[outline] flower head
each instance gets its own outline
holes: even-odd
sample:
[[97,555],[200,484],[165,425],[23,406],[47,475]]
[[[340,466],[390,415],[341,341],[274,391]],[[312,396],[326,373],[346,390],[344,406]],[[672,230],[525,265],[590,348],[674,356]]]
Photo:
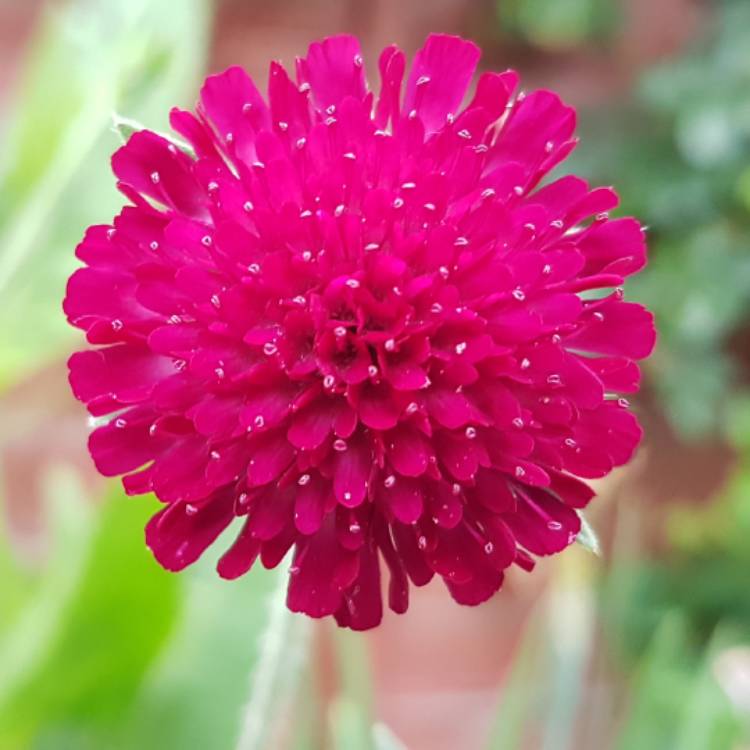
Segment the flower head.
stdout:
[[361,630],[381,621],[381,563],[389,573],[388,605],[399,614],[407,609],[409,582],[419,586],[439,574],[458,603],[479,604],[498,590],[508,567],[533,568],[533,556],[553,554],[570,545],[581,528],[578,513],[594,494],[580,478],[601,477],[630,458],[642,433],[622,394],[637,391],[639,372],[634,360],[648,355],[655,341],[652,317],[642,306],[622,300],[621,282],[646,263],[641,226],[632,218],[608,219],[618,199],[610,188],[593,189],[574,175],[538,184],[574,147],[575,112],[550,91],[518,94],[516,73],[484,73],[464,106],[480,53],[476,45],[453,36],[430,36],[407,72],[403,52],[388,46],[379,57],[380,93],[369,91],[358,41],[347,35],[312,44],[291,78],[280,64],[272,62],[266,98],[240,67],[207,78],[196,113],[172,110],[171,126],[187,142],[184,146],[147,130],[136,132],[111,160],[120,188],[130,201],[110,226],[91,226],[76,252],[85,265],[71,276],[64,306],[69,319],[96,346],[70,357],[71,388],[93,415],[112,417],[90,435],[90,450],[100,472],[123,477],[128,494],[154,492],[164,506],[146,526],[147,543],[162,566],[177,571],[194,562],[235,518],[242,526],[217,565],[221,577],[240,577],[260,558],[265,567],[275,567],[293,547],[288,607]]

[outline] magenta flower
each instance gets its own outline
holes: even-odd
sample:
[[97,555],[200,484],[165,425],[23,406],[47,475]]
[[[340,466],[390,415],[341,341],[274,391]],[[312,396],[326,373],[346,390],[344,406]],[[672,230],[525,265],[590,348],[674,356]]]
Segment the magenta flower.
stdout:
[[436,34],[417,54],[403,90],[405,55],[393,46],[380,54],[380,94],[369,92],[358,41],[346,35],[314,43],[296,65],[296,82],[279,63],[271,63],[267,101],[240,67],[207,78],[196,114],[173,109],[170,124],[191,146],[183,148],[151,131],[138,131],[112,158],[119,187],[131,202],[109,226],[91,226],[76,253],[86,265],[71,276],[63,309],[96,347],[70,357],[70,385],[94,416],[113,415],[90,435],[90,451],[101,474],[123,476],[128,494],[154,492],[165,507],[147,524],[146,542],[165,569],[178,570],[194,562],[231,522],[241,518],[241,529],[217,565],[221,577],[240,577],[259,559],[272,568],[294,547],[288,592],[289,608],[357,629],[373,627],[382,619],[381,560],[389,572],[388,602],[395,613],[407,610],[409,582],[421,587],[439,574],[458,603],[476,605],[497,592],[510,565],[531,570],[534,555],[550,555],[573,543],[581,527],[578,512],[595,494],[580,478],[601,477],[630,459],[642,433],[622,394],[637,391],[640,372],[633,360],[648,356],[654,344],[653,318],[642,306],[622,300],[621,283],[646,263],[643,230],[633,218],[608,219],[617,195],[571,175],[537,186],[574,148],[575,112],[551,92],[516,93],[516,73],[483,73],[467,106],[462,105],[480,53],[469,41]]

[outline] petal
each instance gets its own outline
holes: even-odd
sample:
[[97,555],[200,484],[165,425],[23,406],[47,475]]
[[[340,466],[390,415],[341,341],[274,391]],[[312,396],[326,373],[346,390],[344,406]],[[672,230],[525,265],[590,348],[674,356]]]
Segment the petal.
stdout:
[[187,412],[187,416],[191,418],[197,432],[208,437],[228,436],[238,425],[238,415],[242,405],[242,398],[238,395],[222,395],[210,394]]
[[394,44],[383,49],[379,59],[379,68],[381,79],[381,88],[377,103],[375,118],[375,123],[378,128],[382,129],[386,127],[390,121],[397,121],[400,110],[400,95],[403,77],[405,70],[405,56]]
[[325,513],[326,506],[331,493],[331,488],[329,483],[321,478],[317,473],[310,475],[302,475],[307,478],[303,481],[301,477],[300,482],[296,491],[294,520],[296,528],[303,534],[309,535],[317,532],[321,527]]
[[270,65],[268,91],[269,102],[272,114],[272,118],[277,127],[281,127],[280,122],[290,138],[296,139],[304,135],[310,127],[310,110],[306,94],[300,90],[291,80],[285,69],[278,62],[274,61]]
[[329,399],[319,398],[311,404],[298,412],[292,418],[291,423],[287,436],[290,443],[301,450],[313,450],[321,446],[332,432],[337,411],[335,402]]
[[599,378],[607,391],[623,393],[633,393],[638,391],[640,383],[640,369],[636,363],[626,358],[606,358],[587,358],[587,365]]
[[252,391],[248,395],[239,416],[241,424],[249,431],[258,431],[275,427],[282,423],[291,410],[293,401],[297,388],[292,384],[281,382]]
[[262,433],[253,438],[248,444],[247,449],[248,461],[247,476],[248,486],[253,487],[263,485],[276,480],[290,464],[294,457],[294,450],[283,434],[278,433]]
[[377,549],[372,543],[363,547],[359,557],[359,571],[357,577],[350,587],[344,592],[342,604],[335,614],[338,624],[343,627],[347,627],[357,631],[362,631],[375,627],[381,622],[383,612],[380,579],[380,568]]
[[338,502],[347,507],[356,507],[364,501],[367,491],[372,464],[372,453],[366,440],[362,438],[349,441],[346,450],[336,452],[334,464],[334,494]]
[[515,71],[508,70],[502,73],[487,72],[482,74],[477,83],[476,92],[467,110],[479,107],[486,111],[490,121],[494,121],[502,115],[511,96],[518,85],[519,77]]
[[284,559],[291,548],[298,538],[298,534],[294,526],[287,524],[279,533],[272,538],[264,541],[261,548],[261,562],[266,569],[272,569],[279,565]]
[[169,449],[156,458],[153,471],[153,482],[155,494],[163,501],[196,500],[205,497],[212,488],[210,483],[206,478],[206,469],[209,459],[209,449],[204,436],[190,434],[177,440],[173,438]]
[[428,467],[432,458],[434,462],[434,455],[431,445],[422,433],[411,427],[400,426],[388,434],[387,441],[389,459],[394,469],[400,474],[405,476],[416,477],[424,474]]
[[574,477],[564,473],[549,470],[551,481],[549,489],[563,502],[573,508],[585,508],[591,500],[595,496],[595,492],[585,483]]
[[156,457],[166,444],[164,439],[152,436],[149,431],[152,422],[157,415],[152,412],[136,408],[120,415],[91,433],[88,443],[89,449],[98,471],[105,476],[114,476],[135,470]]
[[426,585],[434,577],[434,572],[427,562],[424,552],[420,549],[415,532],[414,527],[396,522],[392,524],[392,530],[394,543],[410,579],[417,586]]
[[446,580],[446,585],[452,597],[457,603],[469,606],[475,606],[486,601],[501,588],[505,575],[487,564],[476,570],[471,580],[463,583]]
[[244,441],[237,440],[226,445],[222,445],[220,450],[213,449],[210,453],[210,458],[205,470],[205,477],[208,483],[216,487],[239,480],[244,473],[247,465],[247,449]]
[[407,391],[419,390],[429,384],[429,380],[426,371],[416,363],[406,361],[393,365],[389,366],[385,374],[388,381],[396,390]]
[[475,574],[476,563],[486,564],[476,555],[477,542],[469,533],[465,524],[460,524],[452,529],[440,529],[435,547],[427,550],[427,557],[432,568],[445,579],[458,583],[464,583],[470,581]]
[[576,512],[559,501],[546,492],[532,490],[527,493],[520,493],[517,511],[504,517],[521,545],[531,552],[538,555],[548,555],[561,551],[571,544],[580,530],[580,520]]
[[236,157],[249,165],[255,158],[255,132],[270,127],[270,113],[263,97],[251,79],[243,69],[237,66],[232,66],[222,73],[208,77],[201,90],[201,101],[199,109],[214,125],[219,135],[226,145],[229,133]]
[[179,571],[197,560],[208,546],[212,543],[233,519],[233,499],[231,493],[223,489],[199,506],[193,506],[180,502],[173,503],[152,517],[146,527],[146,544],[153,553],[158,562],[167,570]]
[[274,538],[286,528],[292,526],[295,488],[287,487],[283,490],[279,491],[272,487],[253,498],[249,513],[247,524],[253,536],[264,541]]
[[356,395],[356,407],[360,420],[368,427],[378,430],[385,430],[393,428],[397,424],[401,411],[401,407],[394,391],[389,385],[382,383],[377,385],[367,382],[359,390]]
[[304,75],[311,88],[312,95],[317,106],[323,110],[331,106],[338,106],[347,96],[362,100],[366,93],[361,51],[357,38],[348,34],[326,38],[320,42],[315,42],[310,45],[303,66]]
[[379,524],[375,530],[375,538],[390,572],[389,593],[389,606],[391,610],[399,614],[405,613],[408,607],[409,597],[409,585],[405,567],[394,546],[387,527],[383,524]]
[[547,144],[552,143],[553,147],[565,143],[571,136],[575,128],[576,120],[575,111],[563,103],[556,93],[544,90],[539,90],[531,93],[515,104],[508,121],[500,133],[488,156],[486,166],[487,172],[504,162],[517,162],[524,166],[526,179],[531,179],[547,155]]
[[591,275],[601,273],[613,273],[625,276],[635,273],[646,264],[646,247],[645,236],[641,226],[634,218],[622,218],[594,224],[583,235],[576,245],[586,258],[585,275]]
[[486,424],[487,420],[474,403],[465,393],[438,387],[433,387],[427,392],[426,401],[428,411],[432,419],[442,426],[449,429],[455,429],[471,424]]
[[424,46],[416,53],[406,87],[403,110],[408,113],[415,109],[425,128],[427,133],[439,130],[446,124],[447,115],[456,113],[474,74],[481,52],[478,46],[471,42],[458,37],[432,33],[428,38]]
[[232,545],[217,562],[217,571],[222,578],[229,579],[234,579],[248,572],[257,558],[260,551],[262,542],[251,535],[249,519],[244,525],[240,533]]
[[447,471],[456,479],[460,481],[470,480],[474,477],[481,462],[486,462],[486,455],[478,439],[470,439],[463,435],[441,432],[436,437],[436,445],[438,458]]
[[315,535],[299,539],[291,568],[287,599],[288,608],[294,612],[303,612],[312,617],[320,618],[334,613],[341,604],[343,590],[349,587],[357,575],[359,566],[359,555],[355,552],[346,551],[339,547],[336,541],[333,514],[330,514],[322,527]]
[[510,489],[507,476],[503,473],[487,469],[480,469],[476,477],[476,483],[473,494],[484,507],[496,513],[512,512],[516,506],[515,494]]
[[635,359],[646,358],[654,348],[656,337],[653,314],[640,304],[611,299],[597,306],[594,316],[574,334],[565,340],[566,344],[573,348],[614,356],[623,356]]
[[164,138],[148,130],[141,130],[133,134],[125,145],[116,151],[112,158],[112,169],[119,180],[132,187],[140,193],[172,208],[179,213],[193,218],[205,218],[208,214],[208,203],[207,196],[193,176],[191,167],[192,163],[188,157],[177,149],[170,148],[170,143]]
[[395,482],[384,485],[379,489],[379,498],[391,515],[403,524],[412,524],[420,518],[424,506],[421,485],[418,481],[398,477]]
[[76,398],[86,403],[93,414],[100,415],[113,410],[119,405],[133,404],[147,399],[159,381],[174,374],[174,366],[170,358],[157,355],[142,346],[127,344],[75,353],[69,360],[69,380]]
[[121,340],[130,333],[148,333],[160,319],[151,311],[142,306],[135,297],[136,284],[132,276],[119,270],[104,268],[80,268],[74,272],[67,282],[66,293],[63,308],[69,321],[73,325],[86,331],[88,339],[93,343],[112,343]]
[[426,496],[430,514],[436,524],[447,529],[453,528],[462,520],[464,508],[464,499],[461,494],[461,489],[459,485],[452,485],[444,481],[438,481],[430,485],[426,492]]

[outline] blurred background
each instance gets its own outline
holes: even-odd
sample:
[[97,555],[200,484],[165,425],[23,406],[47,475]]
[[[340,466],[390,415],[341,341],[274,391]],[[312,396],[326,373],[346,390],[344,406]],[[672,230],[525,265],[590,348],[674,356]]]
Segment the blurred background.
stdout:
[[[750,2],[746,0],[245,0],[0,0],[0,750],[319,750],[569,750],[738,750],[750,747],[750,128]],[[170,105],[192,106],[203,75],[238,62],[263,82],[270,58],[291,62],[313,39],[343,30],[359,34],[371,66],[380,47],[395,41],[411,55],[431,30],[467,35],[482,44],[486,69],[517,67],[526,88],[551,87],[579,109],[581,144],[568,168],[597,183],[617,185],[625,212],[649,225],[651,263],[628,290],[657,313],[661,336],[636,405],[648,435],[634,464],[605,480],[588,517],[602,542],[600,558],[579,546],[541,565],[532,577],[517,571],[494,599],[478,609],[456,607],[438,581],[415,592],[407,617],[387,616],[381,628],[360,636],[284,613],[278,574],[259,570],[234,583],[220,581],[213,571],[216,553],[179,577],[162,572],[143,545],[142,526],[156,505],[150,498],[124,499],[116,483],[97,479],[85,450],[87,419],[67,390],[65,358],[83,339],[64,322],[60,307],[66,278],[76,265],[72,250],[88,224],[108,221],[121,204],[107,162],[119,139],[111,130],[112,111],[164,130]]]

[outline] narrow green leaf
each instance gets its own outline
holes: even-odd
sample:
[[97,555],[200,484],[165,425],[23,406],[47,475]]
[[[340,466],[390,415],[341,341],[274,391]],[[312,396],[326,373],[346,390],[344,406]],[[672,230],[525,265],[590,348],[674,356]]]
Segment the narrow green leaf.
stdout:
[[578,510],[578,514],[581,522],[581,528],[576,538],[576,542],[585,549],[597,556],[601,556],[601,546],[597,534],[587,520],[582,512]]

